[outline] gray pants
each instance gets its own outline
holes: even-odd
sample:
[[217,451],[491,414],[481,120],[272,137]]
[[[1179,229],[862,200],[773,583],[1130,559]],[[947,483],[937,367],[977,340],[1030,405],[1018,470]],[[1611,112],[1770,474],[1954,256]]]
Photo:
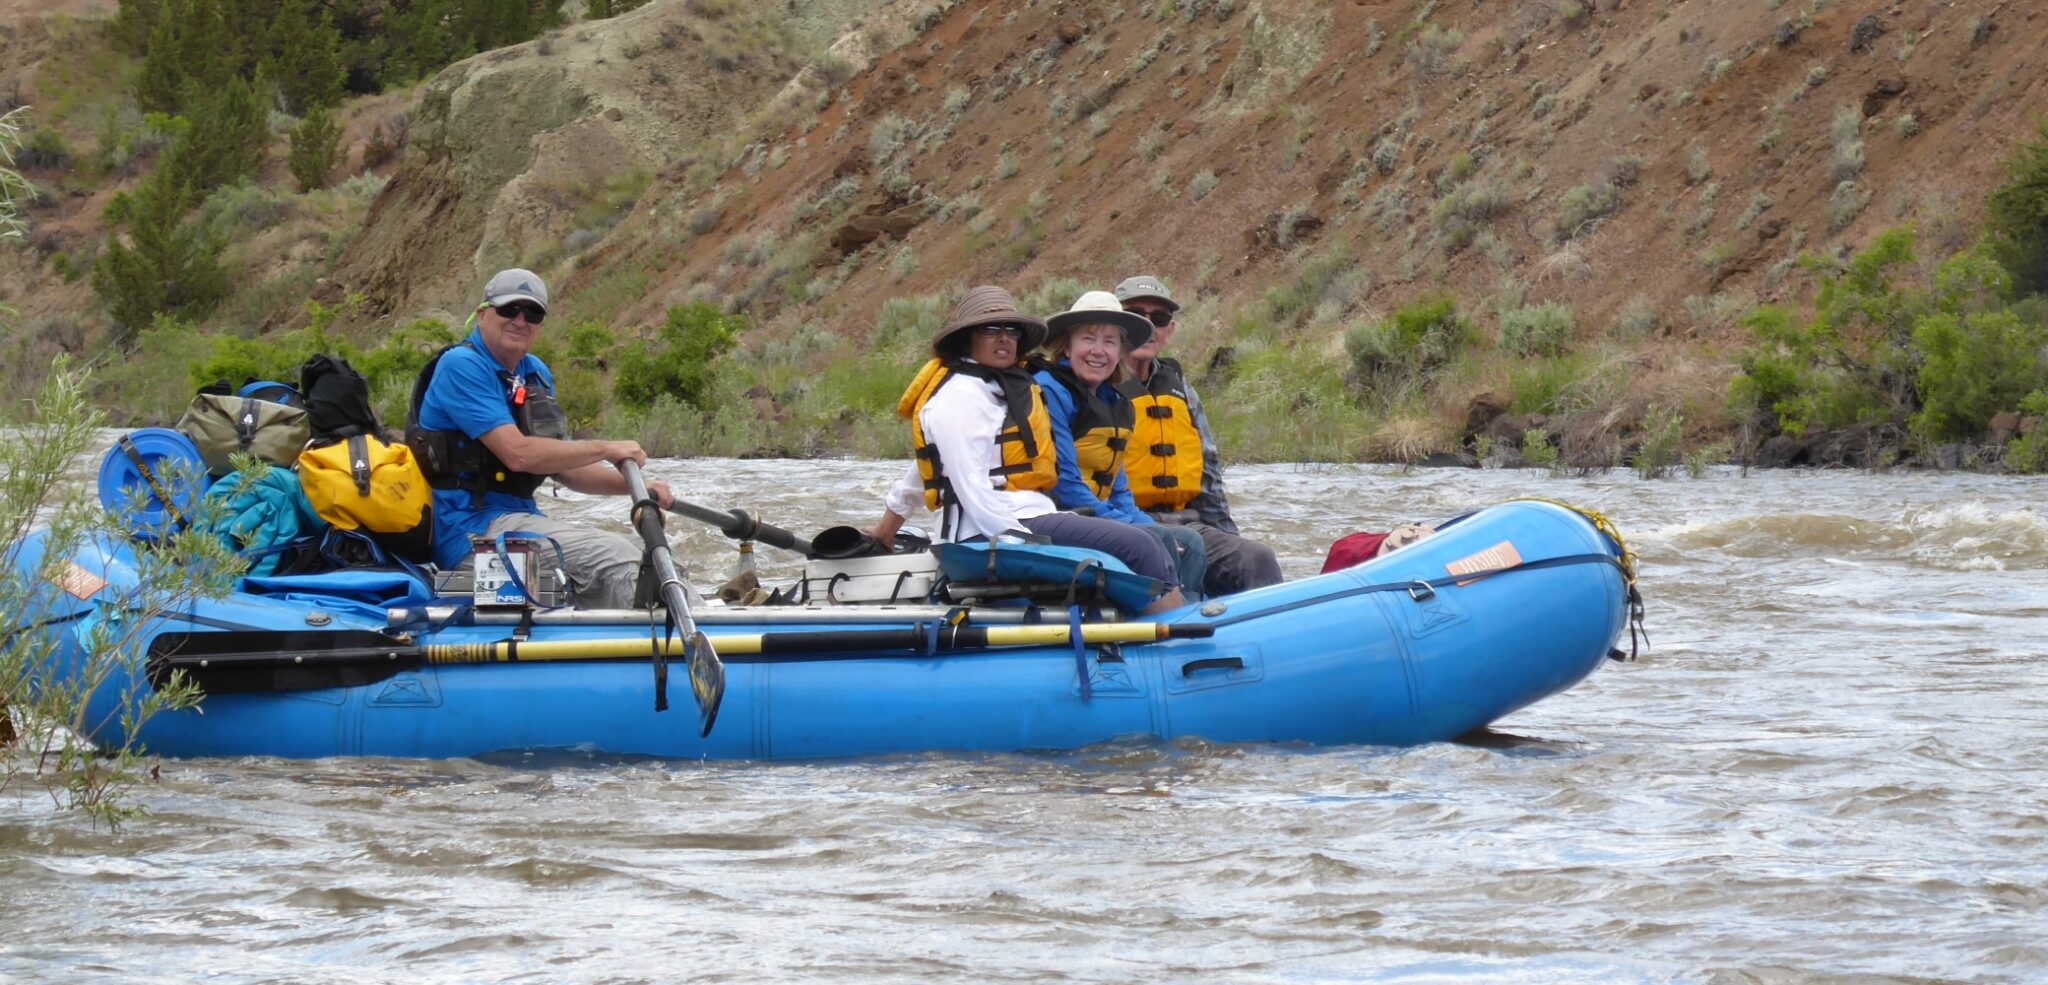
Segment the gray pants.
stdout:
[[1180,582],[1177,568],[1162,540],[1142,527],[1117,521],[1065,512],[1054,512],[1019,521],[1030,532],[1044,536],[1057,545],[1097,550],[1123,561],[1134,573],[1159,580],[1169,589],[1179,587]]
[[487,531],[493,538],[503,533],[528,532],[553,538],[561,547],[568,578],[579,609],[628,608],[633,606],[641,561],[645,548],[639,541],[625,534],[595,529],[538,515],[539,514],[502,514],[491,521]]
[[1198,602],[1203,596],[1202,588],[1206,579],[1206,544],[1198,532],[1187,527],[1156,523],[1141,527],[1160,539],[1175,567],[1185,600]]
[[1206,595],[1219,596],[1280,583],[1283,579],[1276,553],[1271,547],[1198,521],[1193,521],[1181,525],[1197,531],[1206,550],[1207,568],[1202,587]]

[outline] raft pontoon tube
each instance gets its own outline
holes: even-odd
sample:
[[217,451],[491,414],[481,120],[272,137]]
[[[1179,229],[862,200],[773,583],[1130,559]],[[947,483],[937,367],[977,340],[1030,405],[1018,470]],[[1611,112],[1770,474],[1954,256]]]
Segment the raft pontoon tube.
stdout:
[[[490,613],[440,601],[382,610],[298,591],[272,596],[239,593],[159,619],[132,673],[186,671],[210,689],[198,709],[155,716],[137,736],[149,750],[169,756],[464,757],[509,750],[554,749],[678,758],[801,759],[937,750],[1061,750],[1127,737],[1245,742],[1413,744],[1454,738],[1575,685],[1608,658],[1635,611],[1631,557],[1587,514],[1543,501],[1514,501],[1475,513],[1412,546],[1353,568],[1188,606],[1142,622],[1050,604],[698,606],[697,619],[727,663],[723,712],[703,737],[693,715],[653,710],[650,658],[662,635],[659,611]],[[98,609],[120,605],[135,582],[133,548],[124,544],[87,551],[66,613],[45,625],[72,666],[81,659],[77,627]],[[95,694],[89,719],[118,737],[118,697],[129,682],[118,673]],[[1071,554],[1043,564],[1071,570]]]

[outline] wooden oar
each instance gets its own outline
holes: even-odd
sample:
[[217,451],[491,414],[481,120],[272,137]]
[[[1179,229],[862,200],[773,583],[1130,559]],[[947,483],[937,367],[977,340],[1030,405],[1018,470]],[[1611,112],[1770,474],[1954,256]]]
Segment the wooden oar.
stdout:
[[[659,505],[650,497],[638,463],[627,460],[617,463],[634,504],[630,518],[646,544],[662,598],[673,625],[680,633],[690,686],[700,713],[702,734],[707,736],[714,725],[725,687],[724,667],[714,647],[698,628],[689,608],[687,593],[675,567],[672,550],[667,541]],[[651,646],[656,675],[656,711],[666,710],[666,650]]]
[[[161,682],[173,671],[182,671],[210,693],[289,690],[362,684],[426,665],[565,662],[638,659],[686,655],[688,640],[635,637],[557,640],[499,640],[475,643],[421,644],[367,630],[287,630],[222,632],[167,632],[154,637],[147,650],[151,680]],[[820,657],[829,654],[933,654],[1015,647],[1071,645],[1070,627],[1065,623],[986,626],[943,624],[884,629],[771,631],[702,637],[704,645],[729,655]],[[1103,623],[1082,626],[1083,643],[1099,645],[1210,637],[1214,631],[1209,624]]]
[[720,511],[675,499],[667,509],[670,512],[711,525],[734,540],[754,540],[771,546],[809,555],[815,551],[812,542],[789,531],[763,522],[757,517],[743,510]]

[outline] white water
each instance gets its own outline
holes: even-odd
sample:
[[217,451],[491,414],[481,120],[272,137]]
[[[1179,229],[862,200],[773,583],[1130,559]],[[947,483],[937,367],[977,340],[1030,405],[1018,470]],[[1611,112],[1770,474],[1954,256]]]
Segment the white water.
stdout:
[[[1499,724],[1494,742],[1401,750],[1129,745],[1058,756],[940,756],[780,765],[510,759],[485,763],[177,761],[135,796],[155,813],[111,836],[55,816],[36,798],[0,801],[0,979],[15,981],[788,981],[1928,981],[2032,982],[2048,979],[2048,764],[2048,526],[2041,480],[1938,474],[1773,473],[1670,480],[1316,466],[1232,470],[1240,523],[1279,548],[1290,576],[1312,573],[1336,534],[1534,494],[1607,513],[1639,549],[1654,648]],[[872,519],[896,463],[689,460],[650,470],[702,505],[747,507],[801,532]],[[723,576],[733,555],[716,535],[676,519],[677,543],[701,581]],[[552,508],[623,527],[618,503],[569,497]],[[795,569],[763,554],[770,580]]]

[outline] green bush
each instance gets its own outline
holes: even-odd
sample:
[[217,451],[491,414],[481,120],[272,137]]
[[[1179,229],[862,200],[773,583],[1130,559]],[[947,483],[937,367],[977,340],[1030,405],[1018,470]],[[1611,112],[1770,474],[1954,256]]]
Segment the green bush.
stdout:
[[1546,468],[1554,472],[1559,469],[1560,452],[1546,430],[1538,428],[1533,428],[1524,433],[1521,452],[1524,462],[1530,466]]
[[[0,796],[38,787],[57,806],[111,827],[141,811],[125,799],[125,790],[145,777],[145,759],[133,736],[153,715],[195,706],[201,695],[179,674],[160,686],[116,690],[116,679],[142,680],[145,644],[163,615],[224,594],[243,568],[218,538],[186,532],[164,537],[134,558],[134,585],[110,584],[95,594],[96,614],[77,635],[81,654],[75,663],[57,660],[56,636],[74,632],[68,624],[45,631],[9,632],[0,638]],[[0,550],[0,611],[10,614],[10,629],[23,628],[34,613],[59,614],[79,602],[65,593],[73,558],[87,554],[92,541],[124,537],[92,497],[76,494],[77,461],[93,446],[102,417],[88,393],[86,376],[59,359],[34,402],[35,419],[0,438],[0,529],[6,540]],[[88,698],[111,695],[119,702],[111,711],[129,738],[117,742],[88,710]],[[33,529],[41,536],[40,561],[26,561],[23,552]],[[208,500],[198,508],[218,510],[220,501]]]
[[1538,305],[1528,305],[1502,310],[1500,314],[1499,342],[1504,349],[1519,356],[1556,356],[1565,350],[1574,328],[1574,317],[1570,306],[1556,302],[1546,302]]
[[645,5],[649,0],[585,0],[585,16],[588,21],[610,17],[633,10]]
[[25,233],[25,226],[19,217],[20,205],[32,196],[32,185],[14,169],[15,155],[22,139],[23,118],[27,112],[24,106],[0,113],[0,242],[20,239]]
[[1743,318],[1754,344],[1738,356],[1738,373],[1730,385],[1731,404],[1738,416],[1761,414],[1786,434],[1798,434],[1810,425],[1832,428],[1905,422],[1915,404],[1911,329],[1917,313],[1928,307],[1929,296],[1896,282],[1913,262],[1913,232],[1904,227],[1889,230],[1843,265],[1807,256],[1801,264],[1816,274],[1819,284],[1812,317],[1801,323],[1789,310],[1762,305]]
[[1303,263],[1292,281],[1267,289],[1264,299],[1266,325],[1275,326],[1284,324],[1307,312],[1314,311],[1341,276],[1354,266],[1350,248],[1340,240],[1327,250]]
[[1678,460],[1682,432],[1683,418],[1676,410],[1659,405],[1652,405],[1646,413],[1642,422],[1643,432],[1636,452],[1630,464],[1642,479],[1656,479],[1664,477]]
[[1341,365],[1332,360],[1311,358],[1300,347],[1275,344],[1254,347],[1238,364],[1228,382],[1206,399],[1218,442],[1237,461],[1337,461],[1355,457],[1364,444],[1370,423],[1360,415],[1348,392]]
[[126,351],[108,361],[95,375],[95,400],[106,409],[108,424],[118,426],[172,423],[193,397],[192,368],[209,350],[208,342],[189,321],[161,315],[152,324],[135,335]]
[[1584,360],[1575,356],[1522,360],[1510,370],[1510,392],[1509,411],[1514,414],[1548,414],[1575,409],[1580,402],[1581,385],[1587,378],[1588,370]]
[[291,132],[288,165],[301,193],[326,187],[342,156],[340,147],[341,127],[327,108],[320,107],[311,110]]
[[603,417],[610,387],[606,374],[618,342],[616,334],[603,322],[585,321],[577,324],[561,335],[547,337],[534,353],[548,365],[554,377],[556,394],[573,429],[586,430],[596,425]]
[[439,320],[422,318],[415,320],[383,337],[377,347],[352,360],[352,364],[375,386],[390,380],[398,380],[408,389],[433,354],[458,340],[456,330]]
[[287,192],[244,180],[214,190],[198,207],[198,219],[211,234],[223,242],[233,242],[273,227],[296,216],[299,210],[298,202]]
[[[2025,474],[2039,474],[2048,471],[2048,423],[2039,423],[2032,431],[2010,439],[2005,448],[2004,463],[2015,471]],[[2021,403],[2021,412],[2048,422],[2048,390],[2038,390]]]
[[1993,414],[2018,408],[2028,396],[2048,386],[2048,303],[2035,300],[2010,305],[1997,303],[2008,282],[2005,272],[1984,250],[1959,255],[1944,264],[1938,276],[1934,310],[1916,320],[1911,331],[1918,361],[1917,388],[1921,406],[1910,422],[1914,433],[1933,441],[1974,440],[1985,431]]
[[734,343],[748,326],[744,316],[727,314],[714,306],[701,302],[669,308],[665,322],[654,340],[645,347],[629,349],[621,356],[614,378],[613,394],[622,404],[639,409],[650,408],[662,394],[695,405],[707,392],[711,379],[711,363]]
[[1576,186],[1566,192],[1560,201],[1560,212],[1553,229],[1554,238],[1560,242],[1570,240],[1619,209],[1621,202],[1619,189],[1611,180]]
[[2041,324],[2027,324],[2009,309],[1961,316],[1936,314],[1918,322],[1913,336],[1925,359],[1917,381],[1923,405],[1912,421],[1914,431],[1936,440],[1958,440],[1976,437],[1994,412],[2010,409],[2043,378],[2039,351],[2048,335]]
[[30,133],[18,153],[16,163],[25,168],[51,170],[69,168],[78,155],[61,133],[47,127],[38,127]]
[[2037,138],[2018,147],[2004,163],[2007,182],[1994,190],[1986,200],[1986,225],[1998,262],[2013,275],[2015,288],[2024,293],[2048,293],[2048,119],[2039,120]]
[[1422,375],[1448,361],[1461,348],[1470,330],[1452,297],[1440,294],[1420,299],[1386,317],[1374,321],[1355,324],[1346,330],[1344,342],[1354,375],[1387,398],[1418,382]]

